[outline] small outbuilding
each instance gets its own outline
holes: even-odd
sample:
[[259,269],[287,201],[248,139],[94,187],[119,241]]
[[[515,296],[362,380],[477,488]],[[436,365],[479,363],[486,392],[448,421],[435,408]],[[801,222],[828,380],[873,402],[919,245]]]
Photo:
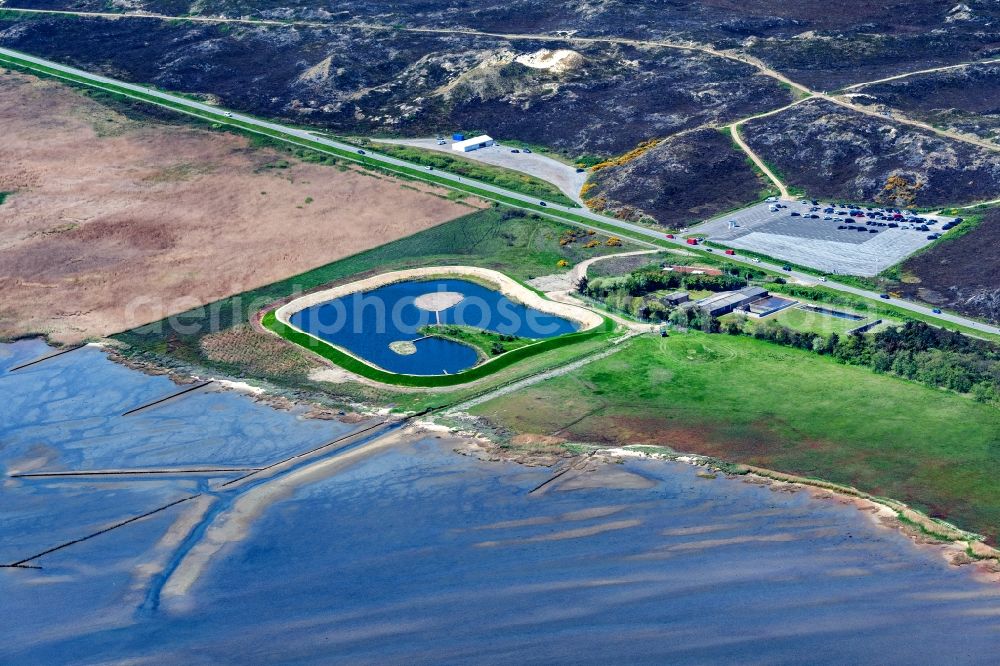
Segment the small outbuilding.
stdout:
[[663,304],[669,307],[675,307],[690,300],[690,297],[688,293],[683,291],[678,291],[664,296],[660,299]]
[[452,149],[459,152],[470,152],[482,148],[493,146],[495,142],[492,138],[487,135],[481,135],[472,138],[454,142],[452,145]]

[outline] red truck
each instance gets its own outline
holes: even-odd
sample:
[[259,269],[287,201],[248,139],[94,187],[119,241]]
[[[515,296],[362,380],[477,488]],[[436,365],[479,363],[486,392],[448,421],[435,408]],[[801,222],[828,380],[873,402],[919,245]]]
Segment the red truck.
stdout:
[[686,243],[690,245],[698,245],[698,240],[694,238],[690,238],[686,240]]
[[735,254],[735,250],[729,249],[725,250],[725,252],[726,255],[734,256]]

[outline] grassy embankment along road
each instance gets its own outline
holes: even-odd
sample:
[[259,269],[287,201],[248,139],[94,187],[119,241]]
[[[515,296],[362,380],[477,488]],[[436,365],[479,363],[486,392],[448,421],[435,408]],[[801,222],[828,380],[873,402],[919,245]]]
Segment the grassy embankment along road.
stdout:
[[995,544],[1000,533],[1000,477],[995,472],[1000,459],[1000,410],[961,396],[805,352],[749,338],[691,333],[663,338],[639,337],[618,353],[567,374],[474,407],[471,411],[517,433],[558,434],[571,442],[589,442],[614,446],[643,444],[665,446],[679,452],[695,453],[856,487],[871,494],[898,499],[932,515],[985,535]]
[[[310,131],[291,127],[241,114],[230,113],[184,97],[114,80],[8,49],[0,47],[0,63],[40,73],[164,107],[210,122],[269,137],[294,145],[322,152],[372,168],[421,180],[476,196],[505,205],[541,214],[556,220],[606,232],[612,232],[649,246],[691,248],[678,239],[665,240],[663,232],[580,209],[540,201],[522,194],[443,171],[429,171],[406,161],[369,151],[361,155],[354,146],[318,136]],[[930,308],[912,302],[896,299],[895,306],[912,317],[940,326],[958,325],[1000,340],[1000,328],[948,313],[934,314]],[[877,302],[879,294],[832,281],[826,287]],[[778,272],[782,271],[780,265],[767,263],[755,264],[748,259],[737,256],[728,260]],[[788,276],[807,283],[815,282],[815,277],[793,270]]]

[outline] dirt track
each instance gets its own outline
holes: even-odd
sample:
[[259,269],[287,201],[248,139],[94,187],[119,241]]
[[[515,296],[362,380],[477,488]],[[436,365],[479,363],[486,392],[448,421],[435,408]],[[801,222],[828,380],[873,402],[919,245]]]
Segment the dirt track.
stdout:
[[132,120],[57,84],[18,74],[0,74],[0,126],[4,127],[0,155],[0,192],[15,192],[0,207],[0,337],[43,332],[60,343],[107,335],[235,293],[273,282],[471,212],[470,208],[387,178],[287,160],[275,151],[249,148],[246,139],[230,135]]

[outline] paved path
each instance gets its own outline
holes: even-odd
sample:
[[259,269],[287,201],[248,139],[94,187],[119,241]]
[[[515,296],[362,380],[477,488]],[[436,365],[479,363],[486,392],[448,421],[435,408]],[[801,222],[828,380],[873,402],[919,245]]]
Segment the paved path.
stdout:
[[[666,239],[663,232],[595,213],[585,208],[572,208],[552,203],[546,203],[548,214],[535,208],[540,203],[537,199],[515,192],[438,170],[434,170],[435,176],[447,181],[472,185],[481,190],[505,198],[508,206],[520,202],[531,205],[529,211],[567,222],[566,214],[591,221],[602,226],[593,226],[571,219],[570,223],[604,232],[609,225],[621,231],[620,235],[641,244],[655,247],[645,239],[655,239],[659,242],[690,249],[682,239]],[[171,109],[183,108],[188,113],[202,118],[205,112],[217,116],[226,110],[183,97],[120,81],[5,48],[0,47],[0,54],[84,79],[99,88],[105,84],[165,101]],[[259,127],[357,155],[358,149],[354,146],[330,139],[313,132],[232,112],[228,117],[250,128]],[[1000,335],[1000,328],[960,316],[948,314],[935,315],[930,308],[905,300],[893,299],[892,303],[900,308],[987,333]],[[366,155],[355,159],[359,162],[373,162],[389,170],[398,167],[420,170],[421,166],[366,150]],[[827,288],[877,300],[880,294],[831,281],[824,284]],[[766,262],[758,263],[739,256],[728,256],[727,260],[781,272],[780,265]],[[818,280],[809,274],[792,272],[792,277],[808,283],[814,283]],[[213,117],[213,121],[225,124],[225,119]]]

